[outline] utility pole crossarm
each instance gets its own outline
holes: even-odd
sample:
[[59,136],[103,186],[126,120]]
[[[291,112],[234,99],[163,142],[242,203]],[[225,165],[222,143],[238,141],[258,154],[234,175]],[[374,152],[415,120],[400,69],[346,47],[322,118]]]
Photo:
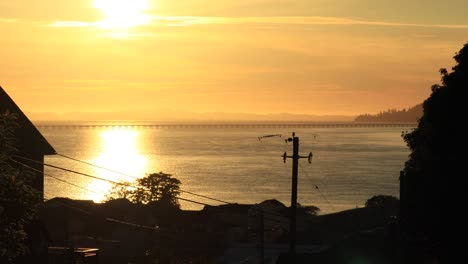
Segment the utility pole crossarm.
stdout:
[[[298,156],[297,158],[301,159],[302,158],[307,158],[309,163],[310,164],[312,160],[313,156],[314,155],[310,152],[308,156]],[[294,156],[288,156],[285,151],[283,155],[282,155],[284,163],[286,163],[286,159],[289,158],[294,158]]]

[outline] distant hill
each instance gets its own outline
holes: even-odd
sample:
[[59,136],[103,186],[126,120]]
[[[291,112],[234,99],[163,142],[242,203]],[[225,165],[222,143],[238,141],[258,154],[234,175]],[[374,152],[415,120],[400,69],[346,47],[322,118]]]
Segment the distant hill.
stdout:
[[390,109],[386,111],[383,111],[379,113],[374,115],[368,114],[360,115],[355,118],[355,122],[417,122],[422,115],[423,111],[422,103],[408,109],[399,110],[395,109]]
[[125,120],[167,122],[350,122],[354,120],[354,116],[336,115],[319,115],[305,114],[283,113],[262,114],[248,113],[204,112],[206,113],[187,112],[168,109],[154,109],[141,111],[101,112],[70,112],[62,113],[26,111],[27,115],[34,121],[120,121]]

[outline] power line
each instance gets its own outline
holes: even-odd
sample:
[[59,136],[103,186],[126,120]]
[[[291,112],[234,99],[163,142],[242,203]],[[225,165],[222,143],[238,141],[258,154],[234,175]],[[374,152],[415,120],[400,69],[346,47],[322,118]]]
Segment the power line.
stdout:
[[[112,222],[138,228],[148,229],[157,231],[161,231],[161,230],[158,226],[157,228],[149,226],[142,225],[130,222],[128,222],[112,218],[107,217],[103,217],[103,220]],[[98,216],[84,209],[73,206],[64,202],[60,200],[55,201],[67,207],[76,211],[78,211],[87,215],[98,217]],[[281,223],[287,223],[287,221],[285,222],[280,219],[264,218],[266,219],[274,222]],[[52,200],[45,197],[48,195],[44,195],[44,202]]]
[[[268,153],[268,151],[264,143],[262,142],[264,142],[263,138],[268,137],[266,138],[278,137],[282,137],[282,135],[280,134],[272,134],[274,135],[259,136],[258,139],[259,146],[261,147],[264,153]],[[281,152],[286,152],[287,144],[287,140],[285,140],[278,138],[279,139],[280,139],[283,144],[283,151]],[[268,178],[265,177],[260,184],[265,184],[269,181]]]
[[[150,229],[156,231],[157,231],[160,229],[156,227],[147,226],[129,222],[123,221],[117,219],[105,217],[101,218],[106,221],[108,221],[138,228],[146,229]],[[57,202],[69,208],[82,213],[93,216],[98,217],[98,216],[84,209],[73,206],[59,200]],[[52,199],[43,199],[46,201],[50,201]]]
[[315,188],[319,193],[322,197],[329,205],[335,212],[336,210],[332,204],[329,201],[324,194],[323,194],[318,186],[319,185],[316,185],[305,171],[300,164],[299,167],[300,168],[302,172],[311,183],[312,184],[313,184]]
[[[131,175],[114,170],[107,168],[91,163],[81,160],[57,153],[59,156],[75,161],[91,166],[105,170],[122,175],[132,178],[137,179],[137,180],[142,178]],[[184,193],[185,193],[203,198],[227,204],[231,204],[233,203],[229,202],[219,199],[203,195],[197,194],[193,192],[188,191],[179,189],[179,192]]]
[[184,198],[178,197],[177,198],[177,199],[193,203],[201,205],[210,206],[214,206],[206,203],[205,203],[192,200]]
[[[15,155],[15,157],[40,164],[72,173],[75,173],[86,177],[90,177],[96,179],[109,182],[120,185],[128,187],[136,187],[132,185],[124,183],[117,182],[110,180],[105,179],[91,175],[75,171],[44,163],[27,158]],[[78,188],[93,192],[99,194],[98,193],[86,188],[69,182],[50,175],[45,175],[50,177],[63,182],[69,184]],[[213,207],[213,205],[188,199],[187,198],[177,197],[177,199],[195,204]],[[30,166],[18,161],[13,159],[11,160],[34,171],[42,173],[42,171],[36,169]],[[237,203],[231,203],[217,199],[205,196],[194,194],[195,195],[232,205],[234,205]],[[265,214],[272,216],[281,217],[286,217],[282,215],[272,212],[264,211]],[[269,220],[274,222],[285,223],[286,220],[269,218],[265,217],[266,220]],[[253,209],[258,210],[263,210],[261,209],[252,207]],[[191,193],[186,191],[184,192]]]
[[227,204],[235,204],[233,203],[222,200],[214,198],[213,198],[203,195],[198,194],[191,192],[183,190],[180,190],[179,188],[179,192],[184,193],[190,194],[196,196],[204,198],[215,201]]
[[[161,231],[160,227],[156,228],[152,227],[129,222],[127,222],[112,218],[104,217],[103,220],[112,222],[122,224],[129,226],[140,228],[155,230]],[[73,206],[62,201],[58,200],[57,202],[67,207],[76,211],[78,211],[87,215],[98,217],[96,215],[84,209]],[[273,222],[280,223],[288,223],[287,220],[269,218],[265,217],[265,219]],[[44,195],[44,202],[52,200],[48,198],[45,198],[48,196]],[[200,203],[200,204],[209,206],[211,205]],[[186,200],[184,199],[182,198],[182,200]]]
[[51,175],[46,174],[42,171],[25,164],[20,162],[13,159],[10,160],[29,169],[36,172],[43,173],[45,177],[46,176],[65,183],[80,189],[92,192],[96,194],[100,194],[90,189],[84,187],[67,181]]
[[[271,135],[266,135],[258,137],[258,142],[259,140],[260,145],[266,153],[266,149],[264,145],[263,144],[263,140],[261,139],[265,138],[282,137],[282,134],[269,134]],[[256,210],[261,212],[264,214],[271,215],[269,216],[283,217],[288,218],[285,216],[277,213],[271,212],[266,211],[260,208],[255,208]],[[285,147],[287,147],[288,139],[283,140],[282,138],[281,141],[285,142]],[[279,220],[279,222],[288,223],[289,223],[289,220]],[[264,217],[264,219],[269,220],[276,221],[270,218]],[[292,206],[291,209],[292,211]]]
[[68,172],[73,173],[87,177],[93,178],[95,179],[104,181],[119,185],[130,187],[134,187],[132,185],[120,182],[118,182],[102,178],[88,174],[60,167],[52,165],[38,161],[31,159],[15,155],[13,155],[13,156],[21,159],[39,164],[41,164],[45,166],[61,170]]
[[[14,157],[20,158],[25,160],[46,166],[54,168],[68,172],[73,173],[87,177],[89,177],[95,179],[112,183],[117,185],[129,187],[138,188],[128,183],[126,183],[113,181],[88,174],[64,168],[61,167],[48,164],[20,156],[14,155]],[[178,197],[178,199],[197,204],[202,205],[213,206],[208,204],[196,201],[190,199],[182,198]]]
[[63,155],[65,154],[56,153],[56,155],[72,160],[82,163],[98,168],[112,172],[118,174],[132,178],[138,179],[139,178],[125,173],[124,173],[114,170],[107,168],[91,163],[81,160],[69,156]]
[[[84,190],[92,192],[97,194],[101,194],[94,191],[81,186],[75,184],[61,179],[56,177],[44,174],[46,176],[53,178],[57,180],[65,183],[76,187]],[[11,160],[14,162],[30,169],[34,171],[42,173],[42,171],[36,169],[23,163],[19,162],[15,160]],[[178,199],[194,203],[202,205],[206,205],[211,206],[207,204],[194,201],[178,197]]]

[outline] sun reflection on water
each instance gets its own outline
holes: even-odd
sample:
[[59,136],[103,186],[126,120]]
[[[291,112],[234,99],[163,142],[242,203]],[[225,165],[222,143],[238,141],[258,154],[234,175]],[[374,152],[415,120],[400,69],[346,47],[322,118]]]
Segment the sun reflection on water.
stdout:
[[[138,177],[143,177],[147,171],[148,162],[147,158],[140,153],[141,151],[139,141],[139,137],[140,135],[138,131],[126,128],[114,128],[102,132],[100,135],[101,149],[101,153],[94,159],[93,163],[109,170],[97,168],[95,169],[94,174],[99,177],[114,181],[132,181],[136,179],[129,176]],[[100,202],[104,200],[112,187],[112,183],[97,180],[93,180],[87,187],[97,193],[90,193],[90,198],[96,202]],[[117,171],[115,172],[109,171],[110,170]],[[116,173],[116,172],[121,172],[122,174]]]

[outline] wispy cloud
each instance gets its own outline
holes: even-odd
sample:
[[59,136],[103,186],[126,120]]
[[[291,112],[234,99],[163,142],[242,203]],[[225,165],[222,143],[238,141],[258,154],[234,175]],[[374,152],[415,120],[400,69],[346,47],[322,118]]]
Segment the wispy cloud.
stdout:
[[[201,17],[179,16],[153,16],[148,22],[155,25],[166,26],[188,26],[200,24],[226,24],[229,22],[223,22],[220,18],[206,17]],[[76,21],[56,21],[47,25],[53,27],[102,27],[101,21],[90,22]]]
[[282,25],[280,24],[289,25],[365,25],[376,26],[399,27],[416,27],[441,28],[468,29],[468,25],[462,24],[428,24],[408,23],[377,21],[358,19],[338,17],[332,17],[308,16],[304,17],[298,16],[294,16],[290,17],[171,17],[171,21],[174,23],[179,23],[182,25],[205,24],[273,24]]
[[20,19],[12,18],[4,18],[0,17],[0,23],[12,23],[20,21],[18,20]]
[[[275,17],[231,17],[177,16],[151,16],[151,25],[170,26],[178,26],[182,27],[187,26],[201,25],[218,24],[222,25],[231,24],[243,25],[248,24],[286,25],[362,25],[375,26],[398,27],[414,27],[437,28],[468,29],[468,25],[462,24],[427,24],[409,23],[393,22],[366,20],[340,17],[322,17],[316,16],[312,17],[308,16]],[[52,27],[86,27],[99,26],[99,21],[95,22],[69,21],[58,21],[48,25]]]
[[48,25],[51,27],[88,27],[93,26],[94,23],[78,21],[57,21]]
[[[225,25],[256,25],[260,24],[267,25],[341,25],[345,26],[352,25],[374,26],[395,27],[413,27],[436,28],[459,29],[468,29],[468,24],[430,24],[412,23],[392,22],[368,20],[340,17],[301,16],[274,17],[228,17],[196,16],[151,16],[150,25],[181,27],[187,26],[204,25],[216,24]],[[93,22],[71,21],[57,21],[48,25],[52,27],[92,27],[101,25],[99,21]]]

